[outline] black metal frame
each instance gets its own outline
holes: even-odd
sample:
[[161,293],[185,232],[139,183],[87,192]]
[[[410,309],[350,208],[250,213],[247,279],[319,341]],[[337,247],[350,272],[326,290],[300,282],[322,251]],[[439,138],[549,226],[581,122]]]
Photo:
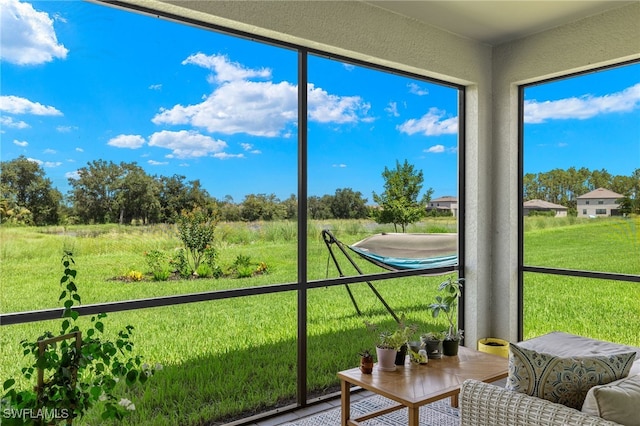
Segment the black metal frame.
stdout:
[[549,274],[566,276],[640,283],[640,275],[578,270],[561,268],[528,266],[524,264],[524,208],[523,204],[524,188],[524,90],[529,87],[605,70],[632,64],[640,63],[639,59],[635,59],[588,70],[569,74],[518,86],[518,298],[518,340],[522,340],[524,336],[524,272]]
[[[333,251],[332,246],[335,245],[343,254],[356,271],[361,275],[365,275],[361,269],[353,259],[345,248],[344,244],[336,238],[330,231],[326,229],[322,231],[322,238],[337,269],[340,277],[344,277],[345,276],[338,260]],[[392,316],[397,323],[401,323],[399,318],[370,281],[366,281],[368,286]],[[362,315],[362,313],[358,306],[354,296],[349,287],[349,284],[345,284],[345,287],[358,315]],[[382,266],[376,263],[378,266]]]
[[[298,100],[299,104],[298,119],[298,235],[305,236],[307,224],[307,94],[307,61],[310,54],[385,72],[437,84],[458,90],[459,132],[459,161],[458,184],[459,189],[458,242],[458,267],[435,268],[444,272],[458,270],[461,277],[464,271],[464,185],[465,97],[464,86],[446,81],[363,61],[265,37],[152,9],[119,1],[89,0],[96,3],[142,14],[235,36],[283,48],[298,51]],[[309,402],[307,391],[307,292],[311,289],[332,286],[424,275],[423,270],[405,270],[320,280],[308,281],[306,260],[307,246],[306,238],[298,238],[298,282],[246,288],[186,294],[86,305],[75,308],[79,315],[91,315],[103,312],[108,313],[242,297],[264,294],[295,291],[298,296],[298,363],[297,404],[237,421],[232,424],[242,424],[275,415],[324,400],[321,396]],[[21,324],[62,318],[63,308],[41,310],[0,314],[0,326]],[[464,325],[464,294],[460,301],[459,323]]]

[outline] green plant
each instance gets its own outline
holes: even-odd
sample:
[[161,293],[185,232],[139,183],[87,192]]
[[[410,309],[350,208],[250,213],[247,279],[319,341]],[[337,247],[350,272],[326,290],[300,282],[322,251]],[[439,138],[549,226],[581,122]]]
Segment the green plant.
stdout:
[[63,288],[58,301],[64,300],[64,308],[60,331],[57,335],[47,331],[34,342],[22,340],[23,355],[33,358],[32,364],[22,369],[22,373],[27,382],[36,379],[36,386],[16,391],[16,379],[8,379],[3,383],[4,394],[2,401],[3,421],[9,424],[56,424],[60,422],[71,424],[73,419],[80,418],[95,404],[102,404],[102,419],[120,420],[131,411],[135,409],[135,405],[128,399],[116,397],[116,386],[120,378],[129,388],[138,383],[145,383],[155,370],[142,363],[141,356],[132,356],[133,346],[131,338],[134,326],[128,325],[118,332],[116,341],[101,339],[105,328],[104,321],[107,315],[103,313],[91,317],[91,325],[83,332],[76,322],[80,315],[72,307],[82,302],[75,280],[77,273],[72,253],[66,251],[61,260],[65,270],[60,282]]
[[424,341],[440,341],[444,340],[446,336],[446,332],[429,332],[421,335],[421,340]]
[[170,262],[169,258],[166,252],[161,250],[155,249],[144,253],[150,271],[155,281],[166,281],[169,277],[171,273],[169,264]]
[[[417,325],[407,325],[405,316],[403,314],[397,324],[398,326],[396,330],[390,331],[386,330],[386,331],[379,332],[378,337],[377,347],[383,349],[392,349],[399,350],[409,341],[411,337],[417,330]],[[373,331],[378,331],[378,327],[374,324],[369,323],[365,321],[366,327]]]
[[441,283],[438,288],[439,291],[444,292],[445,296],[436,296],[436,302],[427,307],[432,313],[433,318],[437,318],[442,311],[446,317],[449,325],[445,336],[445,340],[461,340],[463,336],[463,330],[457,329],[457,312],[458,300],[461,294],[463,278],[453,279],[449,276],[447,280]]
[[201,209],[197,208],[190,212],[184,212],[177,218],[176,223],[179,236],[184,246],[184,259],[190,269],[189,274],[196,272],[201,262],[208,261],[215,258],[215,252],[212,246],[214,239],[215,229],[218,221]]

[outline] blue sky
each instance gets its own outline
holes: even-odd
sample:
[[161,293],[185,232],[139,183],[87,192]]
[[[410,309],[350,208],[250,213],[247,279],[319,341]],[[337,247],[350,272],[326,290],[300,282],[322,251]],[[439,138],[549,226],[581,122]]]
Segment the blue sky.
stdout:
[[[15,0],[0,0],[1,13],[0,157],[4,162],[22,155],[40,163],[56,187],[66,194],[69,179],[90,161],[136,162],[151,175],[184,175],[189,180],[199,179],[210,194],[220,199],[230,194],[238,203],[248,193],[274,193],[283,200],[297,191],[297,52],[95,4],[83,2],[19,2]],[[382,170],[406,159],[424,172],[426,188],[433,187],[435,197],[456,194],[458,114],[456,89],[313,56],[309,60],[309,195],[333,194],[337,188],[353,188],[371,201],[371,191],[382,192]],[[640,166],[640,64],[526,89],[525,172],[537,172],[570,167],[606,168],[610,173],[627,175]]]

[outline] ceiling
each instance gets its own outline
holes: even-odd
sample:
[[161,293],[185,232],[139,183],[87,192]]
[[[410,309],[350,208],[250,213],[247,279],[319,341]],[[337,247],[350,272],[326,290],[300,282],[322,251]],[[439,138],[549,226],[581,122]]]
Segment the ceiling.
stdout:
[[458,35],[492,45],[497,45],[571,22],[615,8],[638,2],[638,0],[630,1],[597,0],[589,1],[578,0],[552,1],[509,1],[459,0],[439,1],[417,0],[368,0],[364,2],[398,14],[403,15]]

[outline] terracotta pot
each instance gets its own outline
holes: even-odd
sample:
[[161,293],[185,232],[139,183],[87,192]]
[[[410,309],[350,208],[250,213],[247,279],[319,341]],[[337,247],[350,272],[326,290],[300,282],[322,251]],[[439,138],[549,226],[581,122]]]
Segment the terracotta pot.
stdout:
[[374,362],[373,361],[373,357],[361,357],[360,364],[360,369],[363,374],[371,374],[373,369]]

